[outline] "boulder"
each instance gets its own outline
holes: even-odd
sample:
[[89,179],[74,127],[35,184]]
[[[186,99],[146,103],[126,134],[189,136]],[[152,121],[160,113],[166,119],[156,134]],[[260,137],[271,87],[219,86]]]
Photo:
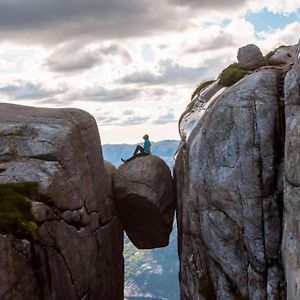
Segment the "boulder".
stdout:
[[115,177],[115,192],[117,208],[119,213],[126,233],[135,246],[141,249],[148,249],[167,246],[169,241],[169,236],[172,230],[175,207],[174,186],[172,176],[170,170],[164,161],[158,157],[149,155],[144,157],[137,158],[120,166],[117,171]]
[[297,53],[298,45],[294,45],[292,46],[283,46],[276,49],[269,59],[269,64],[272,65],[285,65],[294,63],[296,59]]
[[284,215],[282,252],[287,284],[287,299],[292,300],[300,299],[300,262],[299,258],[300,248],[300,204],[299,200],[300,192],[300,155],[299,151],[300,143],[300,58],[298,55],[298,61],[287,74],[285,80],[285,106],[286,128],[285,157],[284,170],[285,168],[284,193]]
[[[21,225],[17,220],[2,222],[6,214],[1,214],[0,231],[0,300],[51,299],[123,299],[123,231],[110,195],[110,184],[104,167],[98,130],[94,118],[86,112],[75,109],[58,109],[36,108],[5,104],[0,104],[0,162],[1,166],[0,187],[0,203],[6,201],[24,221]],[[13,206],[16,201],[22,201],[23,210],[18,206]],[[31,214],[24,209],[30,204]],[[10,195],[16,195],[15,199]]]
[[282,112],[279,105],[278,80],[281,73],[276,70],[259,70],[233,86],[225,90],[208,105],[191,132],[186,142],[182,142],[176,159],[175,170],[175,177],[177,189],[177,212],[180,266],[181,299],[284,299],[283,285],[284,281],[280,256],[282,185],[276,181],[277,168],[283,156],[283,140],[284,130],[279,126],[282,122]]
[[239,66],[243,69],[250,70],[254,70],[258,68],[266,65],[266,62],[259,47],[253,44],[249,44],[239,49],[238,52],[237,59],[238,57]]

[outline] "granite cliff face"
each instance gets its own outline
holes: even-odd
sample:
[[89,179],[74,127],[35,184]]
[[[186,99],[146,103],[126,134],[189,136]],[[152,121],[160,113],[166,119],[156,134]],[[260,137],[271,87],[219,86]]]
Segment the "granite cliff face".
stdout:
[[[110,175],[106,173],[102,157],[100,139],[95,121],[90,115],[80,110],[68,109],[42,109],[4,104],[0,104],[0,170],[0,211],[1,217],[0,228],[2,232],[0,236],[0,300],[35,299],[123,299],[123,230],[111,198],[113,193]],[[30,194],[25,187],[33,185]],[[31,206],[31,213],[25,210]]]
[[288,73],[285,79],[285,109],[286,131],[285,154],[285,159],[284,166],[285,170],[284,185],[284,226],[282,251],[286,277],[287,283],[287,298],[291,300],[300,299],[300,218],[300,157],[299,153],[300,149],[300,47],[297,52],[297,61]]
[[[238,78],[232,86],[225,86],[221,77],[197,94],[181,117],[179,125],[182,142],[177,154],[175,169],[177,188],[177,211],[179,242],[181,299],[286,299],[286,281],[288,299],[299,299],[299,292],[297,288],[300,283],[298,259],[299,255],[298,197],[298,149],[300,145],[297,110],[300,94],[299,58],[296,46],[280,48],[263,60],[260,50],[252,46],[240,49],[238,58],[240,64],[234,68],[239,68],[247,62],[251,71],[243,78]],[[251,64],[249,57],[253,60],[256,54],[257,60]],[[284,227],[284,236],[282,245],[282,232]],[[271,56],[275,56],[271,64]],[[232,72],[231,76],[238,76]],[[258,66],[252,67],[258,62]]]

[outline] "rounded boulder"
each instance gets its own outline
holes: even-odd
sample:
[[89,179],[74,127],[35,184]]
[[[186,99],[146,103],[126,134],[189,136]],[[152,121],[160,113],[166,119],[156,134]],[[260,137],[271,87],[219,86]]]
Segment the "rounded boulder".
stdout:
[[238,57],[239,66],[243,69],[249,70],[251,71],[266,65],[266,61],[262,54],[262,53],[258,46],[257,46],[253,44],[250,44],[243,47],[242,47],[238,50],[238,54],[237,59]]
[[120,166],[115,175],[115,195],[117,207],[125,231],[132,242],[137,248],[144,249],[150,249],[167,246],[169,242],[169,236],[172,230],[175,208],[175,203],[174,184],[170,169],[164,161],[158,157],[151,155],[137,158]]

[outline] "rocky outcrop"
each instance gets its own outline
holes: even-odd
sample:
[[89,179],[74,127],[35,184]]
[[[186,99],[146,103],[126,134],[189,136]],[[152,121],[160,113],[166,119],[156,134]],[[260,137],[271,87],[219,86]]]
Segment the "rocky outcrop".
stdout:
[[238,52],[238,60],[240,68],[248,70],[254,70],[258,68],[266,65],[266,62],[260,50],[257,46],[253,44],[250,44],[240,48]]
[[[24,183],[33,182],[37,183],[36,197],[26,196],[26,200],[31,202],[33,236],[20,236],[20,231],[16,237],[13,227],[0,235],[0,299],[54,299],[123,299],[123,231],[115,211],[114,204],[111,198],[112,193],[109,183],[110,178],[105,172],[101,151],[101,146],[96,123],[90,115],[82,111],[73,109],[48,109],[34,108],[5,104],[0,104],[0,159],[1,165],[0,184],[8,184],[9,188],[14,189],[13,183]],[[16,184],[19,199],[22,192]]]
[[299,200],[300,190],[300,157],[299,153],[300,145],[300,59],[298,50],[297,55],[297,62],[288,73],[285,80],[285,106],[286,128],[285,159],[284,201],[284,230],[282,251],[284,262],[285,271],[287,283],[287,298],[290,300],[296,300],[300,299],[300,263],[299,259],[300,247],[300,204]]
[[282,46],[278,48],[274,51],[270,53],[269,63],[272,65],[285,65],[292,64],[295,62],[297,49],[298,49],[298,45],[294,45],[292,46]]
[[[216,89],[214,93],[205,99],[205,91],[188,108],[184,113],[179,124],[183,138],[177,155],[175,167],[175,177],[177,188],[177,212],[179,243],[181,299],[285,299],[285,278],[281,261],[283,193],[284,135],[285,128],[281,81],[289,67],[268,67],[257,70],[229,88],[216,88],[216,82],[207,88],[206,92]],[[206,103],[198,111],[196,105],[204,99]],[[291,164],[297,162],[295,146],[294,154],[291,158]],[[298,226],[294,218],[293,225],[295,231]],[[294,247],[294,259],[299,248]],[[286,269],[294,262],[292,258]],[[294,90],[293,97],[298,97]]]
[[172,230],[173,220],[175,208],[174,187],[172,176],[170,170],[164,161],[158,157],[149,155],[144,157],[137,158],[120,166],[117,171],[115,177],[115,191],[117,207],[126,233],[135,246],[141,249],[148,249],[167,246],[169,241],[169,236]]

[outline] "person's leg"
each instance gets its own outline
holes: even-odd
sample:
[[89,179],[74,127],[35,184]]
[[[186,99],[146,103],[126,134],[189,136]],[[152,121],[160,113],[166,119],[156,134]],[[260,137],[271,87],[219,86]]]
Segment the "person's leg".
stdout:
[[142,146],[138,145],[137,145],[135,150],[133,154],[134,157],[138,152],[142,152],[140,153],[144,152],[144,150]]
[[149,155],[150,154],[143,153],[145,152],[142,152],[138,153],[134,155],[130,158],[125,161],[128,162],[133,160],[138,157],[141,157]]
[[142,146],[138,145],[137,145],[135,150],[132,156],[133,157],[131,157],[127,159],[126,160],[121,158],[122,162],[128,162],[136,158],[137,157],[139,157],[147,155],[144,151],[144,148]]

